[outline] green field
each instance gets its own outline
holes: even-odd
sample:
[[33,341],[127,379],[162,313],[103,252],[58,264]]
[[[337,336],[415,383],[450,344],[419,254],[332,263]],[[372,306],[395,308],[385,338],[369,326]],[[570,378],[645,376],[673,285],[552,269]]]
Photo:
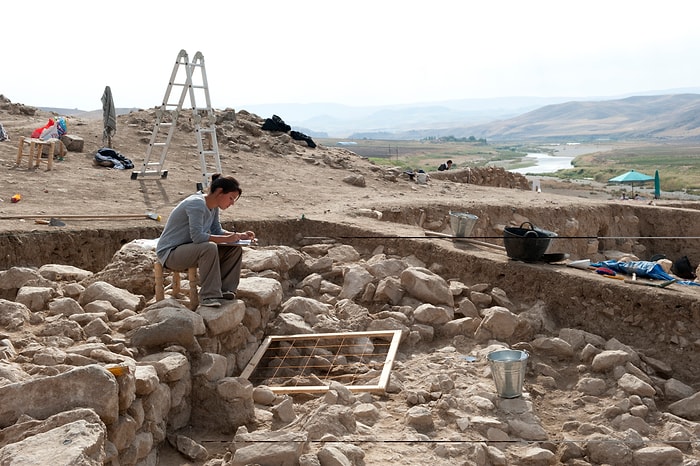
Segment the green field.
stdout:
[[653,176],[657,169],[665,191],[682,191],[692,194],[700,194],[700,144],[685,145],[677,144],[640,144],[635,146],[627,145],[607,152],[588,154],[577,157],[573,163],[575,168],[556,172],[558,177],[569,179],[591,178],[601,182],[605,182],[612,177],[631,169]]
[[[618,142],[606,141],[606,146],[612,146],[612,150],[583,154],[574,159],[573,164],[575,168],[563,170],[547,175],[565,179],[591,179],[604,183],[609,179],[631,169],[653,176],[658,169],[664,191],[679,191],[700,195],[700,142],[686,143]],[[370,140],[355,140],[355,145],[341,146],[351,151],[368,158],[378,165],[435,171],[440,163],[450,159],[454,162],[453,170],[468,167],[498,166],[508,169],[524,168],[531,164],[522,160],[526,154],[532,152],[552,152],[552,145],[522,144],[499,144],[471,142]],[[339,139],[318,139],[319,143],[330,146],[338,143]]]
[[[453,169],[494,165],[503,165],[509,168],[517,168],[520,161],[527,153],[536,150],[536,147],[496,145],[473,142],[461,142],[374,140],[353,140],[356,144],[342,147],[368,159],[379,165],[403,168],[422,169],[426,171],[435,171],[439,165],[449,159],[454,162]],[[320,143],[329,146],[338,144],[339,139],[315,139]]]

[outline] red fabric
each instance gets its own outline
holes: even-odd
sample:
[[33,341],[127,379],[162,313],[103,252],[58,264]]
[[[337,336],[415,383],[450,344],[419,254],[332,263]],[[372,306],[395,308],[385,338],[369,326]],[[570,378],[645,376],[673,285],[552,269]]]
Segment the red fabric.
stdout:
[[47,124],[44,127],[35,129],[31,134],[31,138],[39,138],[41,134],[45,129],[50,127],[54,125],[55,121],[53,119],[49,119]]

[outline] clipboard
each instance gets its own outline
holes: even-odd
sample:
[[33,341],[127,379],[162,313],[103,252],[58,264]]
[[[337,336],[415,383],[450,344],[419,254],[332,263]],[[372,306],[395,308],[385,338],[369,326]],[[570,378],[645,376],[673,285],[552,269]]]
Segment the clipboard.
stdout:
[[228,246],[252,246],[257,245],[257,239],[253,240],[240,240],[236,242],[231,242],[219,243],[219,245]]

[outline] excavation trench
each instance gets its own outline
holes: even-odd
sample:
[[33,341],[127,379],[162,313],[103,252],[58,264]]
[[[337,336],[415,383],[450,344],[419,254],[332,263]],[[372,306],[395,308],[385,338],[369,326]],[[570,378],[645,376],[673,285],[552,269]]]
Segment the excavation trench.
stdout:
[[[425,237],[425,230],[449,233],[449,213],[455,206],[432,206],[428,208],[405,208],[388,207],[382,212],[370,212],[368,216],[332,222],[303,219],[283,221],[246,221],[246,227],[260,233],[261,245],[283,245],[296,248],[320,242],[336,242],[352,245],[367,259],[380,245],[387,254],[406,256],[413,254],[446,279],[456,279],[468,285],[487,283],[504,290],[520,312],[538,302],[543,303],[559,327],[579,328],[606,338],[613,338],[642,351],[648,356],[670,363],[678,376],[690,383],[700,383],[700,361],[691,357],[700,335],[700,293],[694,286],[674,285],[664,288],[643,287],[604,278],[592,272],[554,264],[520,262],[510,259],[501,250],[435,237]],[[683,253],[691,257],[700,257],[696,240],[664,239],[691,235],[687,225],[697,224],[698,211],[693,209],[639,209],[632,211],[614,205],[577,211],[556,210],[523,212],[506,207],[490,208],[473,203],[468,210],[480,218],[471,236],[493,244],[504,244],[497,237],[514,217],[539,219],[535,222],[568,238],[553,240],[549,252],[566,252],[574,259],[584,257],[600,258],[600,251],[611,249],[635,253],[644,261],[653,253],[664,251],[671,257]],[[144,227],[120,228],[69,229],[7,233],[0,235],[1,251],[0,270],[15,266],[37,267],[49,263],[70,265],[97,272],[107,265],[115,252],[125,244],[137,238],[157,238],[162,228],[161,224]],[[572,219],[576,219],[578,229],[571,228]],[[661,239],[639,239],[640,235]],[[609,236],[617,239],[589,239]]]

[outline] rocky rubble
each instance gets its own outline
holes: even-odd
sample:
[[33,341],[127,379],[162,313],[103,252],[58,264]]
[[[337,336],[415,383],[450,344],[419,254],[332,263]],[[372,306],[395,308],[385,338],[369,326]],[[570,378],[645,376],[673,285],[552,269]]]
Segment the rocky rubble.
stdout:
[[489,166],[485,167],[468,167],[464,169],[441,171],[435,172],[430,175],[432,179],[449,180],[455,182],[476,185],[515,189],[527,190],[531,190],[531,183],[526,177],[518,173],[510,172],[498,167]]
[[[623,465],[700,464],[700,391],[674,376],[670,363],[645,356],[644,350],[574,328],[558,328],[542,303],[513,303],[506,291],[485,283],[467,283],[442,277],[414,256],[398,256],[383,248],[362,252],[348,245],[332,242],[302,246],[245,248],[243,276],[236,300],[217,309],[201,308],[192,313],[179,296],[154,303],[151,290],[153,251],[126,246],[103,271],[96,274],[66,265],[49,264],[36,269],[16,267],[0,272],[0,401],[0,465],[71,464],[156,465],[166,443],[182,454],[182,463],[228,466],[251,464],[304,465],[424,464],[610,464]],[[277,395],[268,385],[255,385],[239,376],[266,335],[386,330],[401,330],[402,338],[386,394],[357,393],[334,381],[324,395]],[[486,355],[505,347],[529,352],[523,396],[511,399],[497,396]],[[187,433],[192,429],[229,436],[224,449]],[[567,411],[567,422],[557,423],[551,413]],[[394,441],[405,445],[399,454],[392,447]]]

